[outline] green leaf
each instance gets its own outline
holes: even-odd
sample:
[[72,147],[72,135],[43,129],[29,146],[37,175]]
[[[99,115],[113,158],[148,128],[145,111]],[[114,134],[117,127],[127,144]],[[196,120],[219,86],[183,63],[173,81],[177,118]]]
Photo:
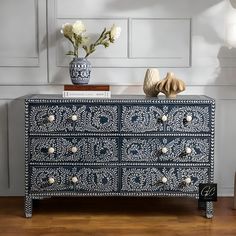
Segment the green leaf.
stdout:
[[95,48],[91,50],[90,53],[90,54],[94,52],[96,49]]
[[69,51],[65,54],[68,55],[75,55],[73,51]]
[[90,47],[90,51],[94,48],[94,44],[91,44]]
[[104,30],[102,32],[100,37],[103,37],[106,31],[106,28],[104,28]]
[[107,42],[103,42],[103,44],[105,48],[109,47],[109,43]]

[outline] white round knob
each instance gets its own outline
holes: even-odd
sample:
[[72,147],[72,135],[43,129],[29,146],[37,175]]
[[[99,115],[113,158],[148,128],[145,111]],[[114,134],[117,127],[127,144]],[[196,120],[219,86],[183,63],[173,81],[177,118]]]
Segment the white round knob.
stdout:
[[53,147],[49,147],[48,149],[48,153],[51,154],[52,154],[56,151],[55,150]]
[[77,183],[78,182],[78,178],[75,176],[74,177],[73,176],[71,180],[73,183]]
[[48,180],[49,184],[53,184],[55,181],[56,180],[52,177],[51,176]]
[[161,150],[163,154],[166,154],[168,151],[169,150],[165,147],[164,146]]
[[185,149],[186,154],[191,154],[192,151],[191,148],[187,147]]
[[162,177],[161,181],[163,182],[161,183],[167,183],[168,179],[166,177]]
[[78,150],[78,148],[76,147],[72,147],[71,149],[72,153],[76,153]]
[[78,118],[77,115],[72,115],[71,117],[72,121],[77,121]]
[[54,115],[50,115],[49,114],[48,119],[49,122],[53,122],[55,120],[55,116]]
[[190,184],[191,183],[191,179],[192,178],[188,177],[183,181],[187,184]]
[[165,115],[164,114],[161,118],[163,122],[166,122],[167,120],[167,116]]
[[189,122],[193,121],[192,120],[192,116],[191,115],[187,115],[186,117],[186,121]]

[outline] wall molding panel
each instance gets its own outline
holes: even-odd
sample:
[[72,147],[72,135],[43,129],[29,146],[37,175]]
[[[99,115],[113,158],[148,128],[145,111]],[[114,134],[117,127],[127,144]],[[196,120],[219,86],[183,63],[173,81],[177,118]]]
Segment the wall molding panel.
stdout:
[[[35,67],[39,66],[39,44],[38,40],[39,36],[39,23],[38,19],[39,13],[39,0],[35,0],[31,2],[32,6],[29,6],[30,1],[25,1],[25,5],[28,13],[32,13],[28,15],[28,19],[26,22],[23,18],[24,12],[18,11],[17,6],[12,5],[12,1],[9,1],[9,4],[4,3],[11,8],[12,14],[16,14],[16,10],[18,12],[18,16],[16,15],[15,25],[12,24],[11,19],[7,26],[9,27],[4,27],[5,31],[4,30],[5,37],[1,38],[0,41],[1,45],[6,47],[0,51],[0,67],[12,67],[27,66],[27,67],[31,66]],[[22,35],[14,39],[14,45],[8,44],[6,42],[15,37],[16,37],[15,33],[19,34],[23,25],[24,28],[28,28],[28,32],[24,31],[26,35]],[[14,32],[10,27],[16,27],[18,28],[17,32]],[[28,41],[28,48],[24,48],[21,46],[27,46],[23,41]],[[2,11],[7,10],[3,7],[1,13],[1,14],[5,14]],[[3,24],[1,28],[3,28]],[[32,38],[32,34],[34,35]]]
[[4,100],[0,100],[0,193],[3,191],[8,189],[9,187],[9,158],[8,160],[9,154],[9,148],[8,143],[9,145],[8,132],[8,101]]
[[[47,43],[46,30],[47,26],[46,17],[46,0],[24,0],[20,1],[14,0],[3,0],[3,6],[0,11],[4,21],[2,28],[4,29],[3,32],[4,37],[0,40],[0,47],[5,47],[0,49],[0,74],[1,76],[0,85],[8,85],[12,84],[16,85],[27,84],[39,84],[47,82]],[[11,14],[3,12],[10,9]]]
[[[133,61],[133,67],[148,67],[152,66],[157,67],[190,67],[191,39],[191,19],[157,18],[130,18],[130,25],[129,30],[130,35],[129,46],[130,44],[129,53],[130,57]],[[134,59],[143,59],[143,61],[139,61]]]

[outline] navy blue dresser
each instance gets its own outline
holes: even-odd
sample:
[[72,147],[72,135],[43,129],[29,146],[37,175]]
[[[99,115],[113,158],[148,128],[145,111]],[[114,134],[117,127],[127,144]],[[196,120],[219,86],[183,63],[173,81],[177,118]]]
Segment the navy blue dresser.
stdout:
[[[26,217],[32,217],[32,199],[41,199],[56,196],[159,196],[180,197],[184,196],[198,198],[198,188],[200,183],[213,183],[214,167],[214,133],[215,111],[214,99],[204,96],[179,96],[175,99],[168,99],[164,97],[154,98],[147,98],[143,96],[114,96],[108,99],[64,99],[58,95],[33,95],[26,99],[25,104],[25,211]],[[213,215],[213,202],[206,202],[206,216],[210,219]]]

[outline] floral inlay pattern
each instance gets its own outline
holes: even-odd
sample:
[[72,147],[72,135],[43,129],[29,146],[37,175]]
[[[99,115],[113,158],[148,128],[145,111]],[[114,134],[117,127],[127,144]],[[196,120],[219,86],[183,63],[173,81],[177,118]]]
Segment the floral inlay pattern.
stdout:
[[163,111],[159,107],[151,106],[123,106],[121,121],[121,131],[130,132],[135,132],[140,133],[154,131],[163,131],[164,127],[160,119],[162,115],[164,115]]
[[[75,161],[79,161],[84,163],[89,162],[107,162],[111,161],[113,162],[118,161],[118,138],[98,138],[94,137],[72,138],[56,138],[43,137],[39,138],[32,138],[30,142],[30,151],[31,161],[48,161],[52,162]],[[56,152],[50,154],[47,150],[52,146]],[[73,153],[73,147],[76,150]]]
[[[181,107],[175,107],[171,109],[168,115],[169,117],[168,122],[167,131],[184,132],[193,132],[191,133],[200,132],[208,132],[210,131],[209,112],[209,107],[205,106],[199,107],[201,106],[185,106]],[[193,117],[191,122],[187,122],[185,118],[189,115]]]
[[[130,168],[122,168],[122,191],[168,191],[193,192],[197,193],[199,183],[204,183],[208,181],[209,168],[160,168],[150,167],[146,168],[144,167],[140,168],[136,167]],[[187,184],[184,182],[186,178],[191,178],[191,183]],[[162,179],[164,176],[168,181],[163,184]]]
[[[52,191],[73,191],[77,190],[81,191],[90,192],[94,191],[101,192],[109,192],[118,190],[117,184],[118,176],[118,172],[117,168],[82,168],[80,169],[75,167],[71,169],[67,168],[59,167],[33,167],[32,171],[31,182],[31,192]],[[78,182],[74,183],[72,181],[72,177],[77,177]],[[52,178],[54,181],[54,183],[50,183],[48,178]]]
[[[39,105],[37,106],[32,106],[30,113],[30,131],[33,132],[79,132],[117,132],[118,130],[118,119],[117,115],[118,111],[118,106],[99,106],[89,105],[67,106],[57,105],[53,106]],[[54,120],[50,122],[47,117],[54,115]],[[72,116],[76,116],[78,120],[74,121],[72,120]]]
[[[122,161],[143,162],[154,162],[158,161],[165,162],[193,162],[199,163],[210,162],[208,157],[210,150],[210,138],[190,138],[192,137],[174,138],[170,137],[166,138],[144,138],[138,137],[136,138],[126,138],[122,139]],[[191,153],[187,154],[185,150],[187,148],[191,148]],[[166,148],[167,152],[162,154],[162,148]]]

